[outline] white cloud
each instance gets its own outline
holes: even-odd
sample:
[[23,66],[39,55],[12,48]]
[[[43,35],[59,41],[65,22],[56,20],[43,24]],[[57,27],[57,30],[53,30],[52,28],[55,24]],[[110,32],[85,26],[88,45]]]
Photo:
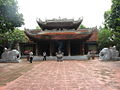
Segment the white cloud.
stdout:
[[73,18],[77,19],[82,16],[84,17],[83,21],[82,25],[83,24],[88,27],[100,26],[104,20],[104,18],[103,16],[105,11],[109,9],[110,9],[111,4],[111,0],[18,0],[20,11],[22,13],[23,13],[25,21],[25,25],[22,27],[31,28],[31,29],[37,27],[36,18],[41,18],[43,20],[47,19],[58,18],[60,16],[62,18]]

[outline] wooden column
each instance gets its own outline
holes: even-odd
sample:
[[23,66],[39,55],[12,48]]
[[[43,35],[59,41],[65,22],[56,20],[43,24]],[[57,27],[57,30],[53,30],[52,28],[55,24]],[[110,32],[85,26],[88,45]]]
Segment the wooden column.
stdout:
[[84,43],[82,43],[82,52],[83,56],[85,53],[84,50],[85,52],[84,47]]
[[36,56],[38,56],[38,43],[36,43]]
[[49,46],[50,52],[50,56],[52,56],[52,41],[50,41],[50,48]]
[[68,40],[68,56],[71,56],[71,51],[70,40]]

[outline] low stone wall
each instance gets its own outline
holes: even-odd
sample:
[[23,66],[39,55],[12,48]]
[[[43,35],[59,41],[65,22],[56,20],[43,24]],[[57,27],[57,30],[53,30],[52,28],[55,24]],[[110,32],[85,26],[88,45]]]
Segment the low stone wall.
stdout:
[[[81,56],[65,56],[64,55],[63,60],[88,60],[88,56],[87,55],[83,55]],[[55,56],[47,56],[46,59],[49,60],[57,60],[57,57]],[[43,60],[43,56],[34,56],[33,60]]]

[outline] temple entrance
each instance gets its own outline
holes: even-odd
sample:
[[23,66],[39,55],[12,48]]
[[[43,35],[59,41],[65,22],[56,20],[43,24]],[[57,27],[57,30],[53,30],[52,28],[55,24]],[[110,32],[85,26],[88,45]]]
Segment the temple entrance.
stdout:
[[71,55],[82,55],[82,43],[79,41],[74,40],[74,41],[71,42]]
[[41,41],[40,43],[39,41],[37,48],[38,46],[38,55],[43,55],[44,50],[45,51],[49,57],[50,53],[50,48],[49,50],[50,43],[47,41]]
[[64,56],[79,55],[83,55],[84,53],[84,47],[82,42],[78,40],[76,41],[77,40],[72,41],[74,40],[71,41],[65,40],[56,40],[52,41],[42,41],[37,44],[38,49],[37,53],[38,51],[38,55],[43,55],[41,54],[45,51],[47,54],[47,56],[56,56],[56,52],[58,52],[58,50],[62,50],[60,51],[64,52]]
[[60,50],[65,53],[64,54],[66,57],[68,55],[67,46],[67,42],[62,40],[55,40],[53,41],[40,41],[37,45],[38,52],[37,50],[38,54],[38,55],[42,56],[42,53],[45,51],[47,54],[47,56],[56,56],[56,51],[57,53],[59,49]]
[[[56,56],[56,51],[57,53],[59,49],[60,50],[64,53],[64,56],[71,56],[80,55],[87,54],[84,52],[87,52],[86,49],[88,45],[86,47],[85,44],[84,45],[83,41],[77,40],[46,40],[48,41],[43,40],[45,41],[40,41],[36,43],[29,43],[26,47],[26,44],[20,44],[21,47],[24,47],[23,49],[21,48],[21,51],[24,52],[26,50],[32,50],[34,54],[34,55],[41,56],[42,56],[44,51],[47,53],[47,56]],[[23,52],[22,56],[24,54]]]
[[83,55],[84,53],[84,49],[83,42],[78,40],[71,41],[65,40],[58,40],[56,41],[52,41],[52,55],[55,56],[55,54],[58,50],[62,50],[60,51],[64,52],[64,56],[77,55]]

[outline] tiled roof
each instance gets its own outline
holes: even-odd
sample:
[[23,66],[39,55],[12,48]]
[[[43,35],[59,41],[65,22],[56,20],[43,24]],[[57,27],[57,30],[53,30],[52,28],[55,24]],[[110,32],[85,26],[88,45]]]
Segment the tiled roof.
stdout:
[[91,36],[87,41],[89,42],[93,41],[91,42],[94,42],[98,40],[98,31],[96,30],[94,30]]
[[86,41],[96,41],[97,39],[97,32],[95,31],[91,31],[88,29],[79,29],[81,30],[71,31],[50,31],[52,32],[42,31],[37,30],[31,31],[25,31],[26,35],[32,40],[36,40],[34,39],[39,40],[66,40],[81,39],[89,39]]

